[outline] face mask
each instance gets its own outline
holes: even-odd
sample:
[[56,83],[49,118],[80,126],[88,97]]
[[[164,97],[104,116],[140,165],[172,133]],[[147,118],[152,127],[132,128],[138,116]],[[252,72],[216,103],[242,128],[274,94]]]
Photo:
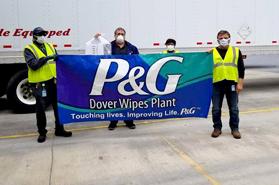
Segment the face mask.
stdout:
[[218,43],[222,46],[228,46],[230,42],[230,38],[226,39],[225,38],[223,39],[218,40]]
[[118,35],[116,38],[116,42],[120,44],[124,43],[124,39],[125,40],[123,35]]
[[42,36],[37,36],[37,37],[36,41],[41,44],[45,43],[44,42],[44,37]]
[[170,51],[174,51],[175,48],[174,45],[167,45],[167,50]]

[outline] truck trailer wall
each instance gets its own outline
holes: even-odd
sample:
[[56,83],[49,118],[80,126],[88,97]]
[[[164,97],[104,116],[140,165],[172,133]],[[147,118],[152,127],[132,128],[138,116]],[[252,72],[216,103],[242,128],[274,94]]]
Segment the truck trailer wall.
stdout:
[[23,47],[31,40],[30,32],[35,26],[40,26],[48,30],[52,31],[53,35],[49,35],[48,41],[54,43],[58,50],[84,50],[85,42],[91,39],[96,32],[104,33],[107,39],[112,40],[114,29],[120,26],[125,28],[127,32],[127,39],[136,45],[141,49],[156,48],[162,48],[166,39],[170,37],[177,39],[177,47],[183,48],[192,47],[210,47],[216,45],[216,33],[221,29],[225,29],[230,31],[232,36],[232,44],[242,46],[278,46],[279,38],[279,13],[278,9],[279,5],[279,1],[271,0],[230,0],[226,1],[216,0],[207,1],[201,0],[132,0],[35,0],[11,0],[7,1],[1,0],[0,13],[1,18],[0,27],[0,51],[22,51]]

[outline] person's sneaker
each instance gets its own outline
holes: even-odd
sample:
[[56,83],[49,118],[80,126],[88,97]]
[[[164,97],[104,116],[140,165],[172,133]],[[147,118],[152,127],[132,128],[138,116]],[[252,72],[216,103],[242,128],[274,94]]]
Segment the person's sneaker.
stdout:
[[37,141],[38,143],[42,143],[45,142],[46,138],[46,135],[39,135]]
[[241,135],[239,131],[237,130],[233,130],[231,133],[235,139],[240,139],[241,137]]
[[114,130],[117,126],[117,124],[115,123],[110,123],[108,127],[109,130]]
[[221,135],[222,131],[220,129],[214,128],[213,133],[212,131],[211,137],[214,137],[215,138]]
[[59,131],[55,131],[55,136],[67,137],[71,137],[72,136],[72,132],[63,130],[57,130]]
[[135,129],[136,127],[137,126],[133,123],[130,123],[125,125],[130,129]]

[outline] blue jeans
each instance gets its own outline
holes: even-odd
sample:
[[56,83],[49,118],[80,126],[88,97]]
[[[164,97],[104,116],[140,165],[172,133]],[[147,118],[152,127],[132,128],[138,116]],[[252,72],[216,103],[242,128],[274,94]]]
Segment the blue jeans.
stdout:
[[238,130],[239,126],[239,119],[238,98],[238,94],[236,91],[236,84],[229,83],[228,81],[221,81],[223,82],[218,82],[213,84],[213,88],[212,103],[213,104],[212,111],[212,115],[213,123],[214,123],[213,127],[221,130],[222,128],[222,119],[221,121],[222,105],[224,96],[226,96],[227,102],[229,109],[230,118],[229,123],[231,130]]

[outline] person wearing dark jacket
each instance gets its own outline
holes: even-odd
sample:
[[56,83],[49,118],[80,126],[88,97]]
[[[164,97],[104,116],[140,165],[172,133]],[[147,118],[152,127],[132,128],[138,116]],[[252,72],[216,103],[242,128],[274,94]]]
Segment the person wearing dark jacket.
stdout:
[[239,119],[238,96],[239,92],[243,90],[243,85],[245,70],[244,64],[241,51],[236,47],[230,45],[230,34],[227,30],[222,30],[217,33],[217,38],[219,46],[212,50],[213,54],[213,60],[214,64],[213,73],[213,80],[212,111],[213,125],[214,129],[211,136],[217,138],[222,132],[221,110],[224,96],[226,96],[230,116],[229,125],[231,129],[231,133],[235,139],[240,139],[241,135],[239,131]]
[[[136,46],[133,45],[127,41],[125,39],[126,32],[124,28],[120,27],[116,29],[114,33],[115,40],[111,42],[112,54],[113,55],[126,55],[139,54],[139,52]],[[133,122],[133,120],[124,120],[125,123],[127,127],[131,129],[135,129],[136,127],[136,126]],[[117,126],[118,121],[111,121],[108,127],[109,130],[114,130]]]
[[57,53],[52,44],[44,42],[44,37],[49,33],[40,27],[38,27],[33,30],[33,42],[25,46],[24,53],[25,60],[28,68],[28,82],[31,84],[33,93],[36,99],[36,112],[37,126],[39,134],[37,141],[40,143],[44,142],[46,139],[46,132],[47,134],[46,125],[46,116],[45,112],[46,106],[46,101],[50,101],[53,107],[55,119],[55,135],[65,137],[71,137],[72,133],[64,130],[64,126],[59,123],[57,107],[57,102],[56,79],[56,69],[55,60]]
[[[126,55],[139,54],[139,52],[136,46],[132,45],[132,44],[125,40],[126,32],[124,28],[120,27],[119,27],[115,30],[114,34],[115,40],[114,39],[111,43],[111,54],[114,55]],[[124,120],[125,123],[127,127],[131,129],[135,129],[136,127],[136,126],[133,122],[133,120]],[[114,130],[117,126],[118,121],[111,121],[108,127],[109,130]],[[96,38],[102,34],[98,33],[95,36]]]

